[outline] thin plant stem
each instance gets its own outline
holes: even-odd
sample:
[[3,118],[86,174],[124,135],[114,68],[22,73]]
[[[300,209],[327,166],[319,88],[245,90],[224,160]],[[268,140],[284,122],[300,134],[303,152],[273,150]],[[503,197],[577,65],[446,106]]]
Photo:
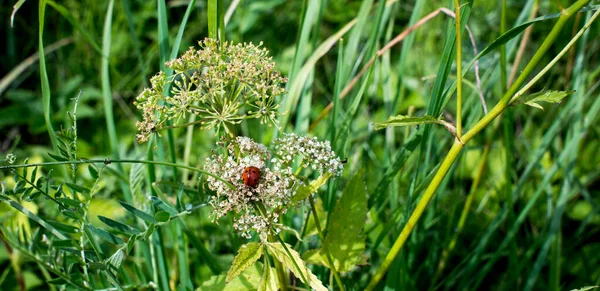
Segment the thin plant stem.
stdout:
[[[530,39],[531,32],[533,29],[533,25],[526,29],[523,35],[522,40],[519,46],[518,51],[513,64],[508,80],[508,85],[511,86],[517,73],[519,65],[523,56],[528,43]],[[540,0],[536,0],[530,14],[529,20],[534,19],[538,9]]]
[[214,174],[207,171],[189,166],[178,164],[166,162],[145,160],[125,159],[112,160],[108,159],[101,160],[100,158],[95,160],[86,160],[64,161],[51,162],[39,163],[34,163],[15,165],[6,165],[0,166],[0,170],[23,168],[41,166],[45,166],[62,165],[71,164],[75,165],[79,164],[102,163],[106,164],[117,163],[145,164],[154,165],[168,166],[180,168],[185,169],[192,171],[201,173],[212,177],[225,183],[229,187],[233,189],[236,187],[228,181]]
[[[432,180],[423,194],[421,199],[415,208],[401,232],[379,268],[366,288],[366,290],[373,290],[377,285],[389,268],[414,228],[445,176],[467,142],[480,132],[509,106],[513,96],[517,99],[521,95],[515,96],[519,87],[533,70],[557,38],[565,23],[579,10],[587,4],[590,0],[579,0],[568,8],[564,10],[553,28],[525,68],[521,74],[493,109],[487,114],[459,139],[457,138]],[[563,50],[566,52],[589,26],[600,11],[599,9],[586,25],[580,31],[576,36]],[[544,70],[531,81],[536,82],[545,72]]]
[[457,83],[457,101],[456,124],[456,136],[460,139],[462,132],[462,56],[462,48],[460,26],[460,5],[459,0],[454,0],[455,8],[456,42],[456,49]]
[[[500,53],[500,78],[501,92],[503,93],[507,90],[506,61],[506,45],[502,45],[499,49]],[[506,0],[501,0],[501,8],[500,31],[500,35],[504,34],[506,30],[506,7],[507,5]]]
[[[329,264],[334,277],[341,291],[345,290],[343,284],[339,275],[337,271],[333,260],[328,249],[327,248],[323,248],[323,250],[325,254]],[[309,199],[311,210],[313,214],[315,222],[321,241],[325,242],[325,238],[321,228],[320,223],[314,202],[314,200],[312,196],[310,196]]]

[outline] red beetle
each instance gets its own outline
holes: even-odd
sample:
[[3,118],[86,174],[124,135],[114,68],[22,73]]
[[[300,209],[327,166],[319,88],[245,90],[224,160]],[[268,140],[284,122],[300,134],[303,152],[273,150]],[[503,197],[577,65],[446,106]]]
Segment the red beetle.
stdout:
[[245,167],[242,177],[244,184],[250,187],[256,187],[259,181],[261,176],[260,169],[256,167],[253,166]]

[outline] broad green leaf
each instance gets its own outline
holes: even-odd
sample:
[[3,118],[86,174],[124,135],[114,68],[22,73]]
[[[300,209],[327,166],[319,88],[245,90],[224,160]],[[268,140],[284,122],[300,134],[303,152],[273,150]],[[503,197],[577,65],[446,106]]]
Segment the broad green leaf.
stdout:
[[157,222],[165,222],[169,221],[170,217],[171,217],[169,213],[165,211],[160,211],[156,213],[154,217]]
[[430,115],[426,115],[419,117],[398,115],[389,118],[388,121],[383,122],[374,124],[375,130],[378,130],[389,127],[408,126],[412,126],[424,124],[441,124],[441,121]]
[[137,217],[149,223],[156,223],[156,221],[155,217],[150,214],[147,213],[140,210],[129,204],[122,201],[118,202],[127,210],[133,214]]
[[290,245],[286,244],[287,248],[291,254],[291,258],[288,253],[281,243],[277,242],[278,243],[268,243],[267,246],[269,250],[273,257],[283,264],[283,266],[291,270],[294,275],[298,278],[305,278],[310,282],[305,282],[313,289],[320,291],[324,291],[328,290],[322,283],[308,268],[305,263],[300,256]]
[[328,251],[332,258],[338,272],[348,272],[355,266],[363,253],[365,249],[365,236],[363,230],[367,217],[367,201],[365,185],[363,181],[363,172],[359,171],[352,178],[346,186],[342,195],[330,216],[328,231],[323,244],[323,250]]
[[228,283],[226,281],[226,275],[224,274],[212,276],[209,280],[205,281],[200,287],[195,290],[200,291],[241,291],[254,290],[258,289],[258,286],[261,279],[261,274],[262,264],[258,262],[243,272],[238,276]]
[[262,256],[263,248],[262,244],[257,242],[251,242],[247,244],[240,247],[238,254],[233,260],[232,265],[227,273],[226,282],[231,282],[235,278],[258,260]]
[[103,223],[124,233],[131,235],[140,234],[141,232],[137,229],[106,217],[102,216],[98,216],[98,217]]
[[125,243],[122,239],[115,235],[105,230],[94,227],[92,225],[88,224],[88,225],[84,226],[90,231],[100,238],[106,241],[116,245],[122,245]]
[[320,249],[313,249],[315,250],[310,250],[305,252],[302,256],[303,259],[306,263],[314,265],[326,266],[329,267],[324,256],[322,256],[322,250]]
[[316,179],[312,181],[307,185],[300,186],[296,192],[291,199],[294,204],[303,200],[307,198],[311,194],[316,193],[320,187],[324,185],[331,176],[331,173],[326,172],[320,176]]
[[276,291],[278,290],[277,281],[275,273],[269,264],[264,264],[263,267],[263,273],[257,289],[259,291]]
[[556,103],[560,103],[564,98],[576,91],[572,90],[570,91],[551,91],[539,92],[517,99],[511,103],[515,104],[515,105],[519,104],[523,104],[543,110],[543,108],[538,102]]

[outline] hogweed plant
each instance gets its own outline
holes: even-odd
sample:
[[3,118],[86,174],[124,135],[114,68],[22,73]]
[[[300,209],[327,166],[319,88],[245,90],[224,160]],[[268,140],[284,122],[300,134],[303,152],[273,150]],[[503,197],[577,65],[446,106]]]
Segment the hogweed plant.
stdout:
[[[166,66],[174,72],[170,77],[162,71],[150,79],[151,87],[145,89],[136,97],[135,106],[142,111],[143,120],[136,123],[139,133],[137,137],[139,143],[148,141],[151,134],[167,127],[180,127],[199,123],[205,129],[223,129],[232,135],[229,127],[246,119],[260,119],[261,124],[277,125],[280,103],[278,99],[286,90],[281,85],[288,81],[275,68],[275,64],[268,55],[268,50],[250,43],[236,44],[227,41],[220,44],[217,40],[208,38],[199,42],[200,50],[192,47],[179,58],[167,62]],[[180,124],[191,114],[199,116],[199,121],[188,124]],[[167,126],[169,120],[173,124]]]

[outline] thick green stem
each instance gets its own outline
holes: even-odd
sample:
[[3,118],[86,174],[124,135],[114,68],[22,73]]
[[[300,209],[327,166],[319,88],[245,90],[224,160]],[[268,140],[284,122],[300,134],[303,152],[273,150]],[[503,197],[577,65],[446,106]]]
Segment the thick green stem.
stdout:
[[[518,78],[507,91],[495,107],[470,129],[462,138],[456,140],[434,177],[425,191],[421,199],[392,247],[366,289],[367,290],[374,290],[374,289],[387,271],[415,226],[445,176],[465,144],[482,130],[508,107],[510,103],[517,99],[518,95],[513,97],[519,88],[536,66],[556,39],[565,24],[572,15],[578,11],[590,1],[588,0],[579,0],[568,8],[562,11],[562,14],[553,28]],[[586,30],[589,25],[594,19],[593,17],[580,31]],[[567,45],[567,49],[574,44],[573,40]]]
[[456,140],[440,167],[436,174],[425,191],[421,199],[414,210],[396,241],[390,250],[368,286],[367,285],[366,290],[374,290],[376,286],[390,266],[420,218],[446,174],[458,156],[463,147],[462,143]]

